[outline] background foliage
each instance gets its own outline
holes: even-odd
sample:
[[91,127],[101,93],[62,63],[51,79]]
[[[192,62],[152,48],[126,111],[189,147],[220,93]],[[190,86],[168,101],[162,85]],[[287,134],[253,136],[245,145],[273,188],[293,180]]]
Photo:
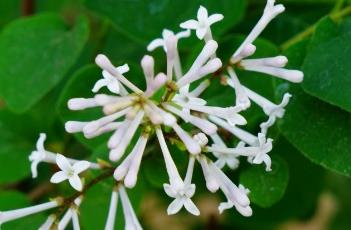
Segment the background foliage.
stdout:
[[[40,165],[40,177],[31,181],[28,157],[40,132],[46,132],[49,138],[47,148],[77,158],[106,158],[105,136],[88,141],[79,135],[73,136],[64,132],[63,123],[78,116],[82,120],[97,117],[98,110],[85,111],[78,114],[70,112],[66,106],[67,98],[89,96],[94,83],[100,76],[100,70],[92,64],[97,53],[105,53],[117,65],[127,63],[132,67],[129,76],[137,85],[144,86],[139,63],[150,40],[159,37],[164,27],[177,31],[179,23],[194,16],[199,5],[204,5],[212,12],[222,13],[225,17],[224,21],[215,25],[214,36],[220,43],[219,57],[227,58],[253,26],[262,12],[265,0],[180,0],[174,1],[162,0],[129,1],[115,0],[0,0],[0,210],[17,208],[42,201],[57,194],[71,193],[65,185],[55,188],[46,181],[55,169],[45,164]],[[289,66],[304,70],[306,80],[300,85],[292,85],[285,82],[275,81],[260,74],[244,73],[240,75],[243,82],[270,99],[279,99],[284,92],[288,91],[294,94],[285,116],[270,135],[276,138],[274,143],[272,172],[266,173],[261,166],[248,166],[242,161],[243,168],[229,175],[234,179],[247,186],[251,191],[250,197],[253,203],[254,217],[247,219],[229,210],[222,218],[217,215],[216,206],[210,201],[218,198],[204,191],[204,181],[197,179],[198,189],[204,193],[197,200],[205,212],[203,218],[193,218],[183,213],[178,217],[165,217],[165,207],[169,200],[162,200],[162,185],[167,179],[158,149],[153,150],[144,160],[138,186],[129,194],[146,229],[162,229],[166,226],[173,226],[177,229],[278,229],[302,229],[311,225],[320,229],[348,229],[351,225],[349,216],[351,209],[350,195],[351,183],[351,94],[351,16],[350,0],[280,0],[288,9],[270,25],[256,43],[258,57],[283,53],[289,58]],[[89,192],[81,210],[83,229],[101,229],[105,221],[112,182],[108,181],[95,187]],[[216,80],[205,95],[210,104],[227,105],[233,103],[232,89],[223,89]],[[184,65],[189,65],[200,47],[194,38],[180,45]],[[4,225],[2,229],[24,229],[28,226],[38,226],[46,216],[37,215]],[[254,132],[264,117],[256,107],[245,114],[249,121],[249,128]],[[177,147],[172,145],[171,150],[178,165],[186,165],[186,158]],[[165,65],[162,51],[154,53],[160,69]],[[150,215],[159,215],[158,222],[150,220]],[[121,217],[117,223],[124,224]]]

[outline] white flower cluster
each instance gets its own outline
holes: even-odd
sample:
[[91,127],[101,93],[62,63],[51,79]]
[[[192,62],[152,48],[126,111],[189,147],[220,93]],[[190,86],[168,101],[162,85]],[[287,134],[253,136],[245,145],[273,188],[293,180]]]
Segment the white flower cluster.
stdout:
[[[282,56],[253,59],[248,58],[255,53],[256,47],[252,44],[270,21],[285,10],[282,4],[275,5],[275,0],[268,0],[263,15],[251,32],[224,67],[216,52],[219,44],[212,38],[211,25],[223,19],[221,14],[208,15],[207,10],[200,5],[196,20],[191,20],[181,23],[180,28],[187,29],[176,34],[169,30],[164,30],[161,38],[155,39],[148,45],[147,50],[152,51],[161,46],[166,53],[167,63],[166,72],[155,73],[155,62],[152,56],[146,55],[142,58],[141,63],[146,82],[146,90],[141,90],[124,76],[129,70],[128,64],[116,68],[105,55],[99,54],[94,61],[102,70],[103,78],[96,83],[92,90],[95,94],[104,86],[115,95],[97,94],[92,98],[76,98],[68,100],[68,107],[72,110],[82,110],[94,107],[101,107],[105,116],[93,121],[68,121],[65,125],[66,131],[70,133],[82,132],[86,138],[93,138],[108,132],[112,132],[107,144],[110,150],[109,159],[113,162],[121,161],[114,170],[113,175],[117,183],[112,192],[111,201],[105,229],[114,229],[118,195],[121,199],[125,218],[126,229],[142,229],[128,199],[125,188],[132,188],[136,185],[139,170],[147,143],[154,137],[159,143],[170,182],[164,184],[165,194],[174,199],[166,210],[169,215],[177,213],[184,206],[186,210],[194,215],[199,215],[200,211],[191,199],[195,193],[196,187],[192,182],[194,166],[196,161],[200,164],[209,192],[222,191],[227,200],[218,206],[220,212],[233,207],[244,216],[252,216],[252,211],[248,196],[249,190],[242,185],[236,186],[222,170],[226,165],[231,169],[236,169],[239,165],[239,156],[246,157],[251,164],[265,164],[266,171],[271,171],[271,160],[268,154],[272,148],[272,139],[267,137],[268,128],[274,124],[277,118],[282,118],[291,95],[285,94],[281,103],[277,105],[241,84],[235,72],[235,68],[264,73],[296,83],[303,81],[303,73],[297,70],[290,70],[283,68],[287,63],[287,58]],[[56,163],[61,170],[52,176],[51,183],[59,183],[67,179],[72,187],[79,191],[84,191],[84,185],[78,174],[88,169],[103,169],[103,165],[84,161],[78,161],[46,151],[43,146],[45,137],[42,133],[37,144],[37,150],[30,155],[33,177],[37,177],[37,166],[39,162]],[[235,105],[228,107],[209,106],[200,96],[210,85],[210,80],[206,76],[219,72],[224,76],[228,84],[235,92]],[[178,41],[189,36],[194,29],[197,37],[205,43],[202,49],[189,69],[183,72],[178,49]],[[239,113],[249,108],[252,102],[261,107],[264,113],[268,116],[268,120],[260,125],[261,130],[256,136],[239,127],[247,123],[246,119]],[[182,143],[189,154],[189,162],[184,180],[180,175],[167,145],[168,134]],[[63,230],[71,219],[74,229],[79,229],[78,209],[83,197],[83,193],[72,202],[62,220],[57,223],[57,216],[51,215],[40,229],[49,229],[55,224]],[[64,204],[60,198],[48,203],[19,210],[0,212],[0,224],[18,218]],[[228,147],[217,131],[222,128],[239,139],[236,147]],[[162,89],[165,93],[161,99],[156,101],[153,96]],[[187,131],[181,126],[185,123],[192,124],[193,130]],[[127,150],[129,145],[134,145],[128,155]],[[136,143],[132,142],[133,138],[137,139]]]

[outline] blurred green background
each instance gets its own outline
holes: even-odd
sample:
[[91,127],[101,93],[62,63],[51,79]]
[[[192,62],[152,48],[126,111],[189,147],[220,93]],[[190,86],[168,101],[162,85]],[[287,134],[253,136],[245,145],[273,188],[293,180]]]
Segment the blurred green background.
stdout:
[[[351,198],[351,125],[350,121],[351,103],[351,17],[350,0],[282,0],[276,2],[285,4],[286,11],[271,23],[256,42],[257,50],[256,57],[272,56],[282,53],[289,58],[289,67],[304,70],[306,80],[300,85],[293,85],[255,73],[240,73],[240,80],[251,88],[274,101],[279,102],[282,94],[287,91],[293,94],[293,98],[287,109],[286,115],[268,135],[274,137],[273,172],[265,173],[264,167],[249,165],[243,161],[238,171],[225,171],[237,183],[241,183],[250,188],[254,214],[252,218],[243,218],[233,210],[228,210],[222,215],[218,215],[217,205],[224,198],[219,194],[210,194],[205,188],[200,169],[196,168],[194,179],[197,186],[195,201],[203,214],[199,217],[193,217],[183,211],[177,216],[166,216],[166,209],[170,199],[165,196],[162,186],[168,180],[158,148],[147,155],[143,161],[137,187],[128,193],[145,229],[277,229],[288,230],[351,229]],[[100,78],[101,72],[93,63],[95,56],[103,52],[117,65],[128,63],[132,69],[126,76],[142,88],[145,84],[139,63],[143,55],[147,53],[146,46],[152,39],[160,37],[163,28],[179,31],[179,23],[195,17],[199,5],[203,5],[212,13],[222,13],[225,17],[223,21],[213,26],[214,37],[220,44],[218,55],[225,60],[231,55],[258,20],[264,8],[265,0],[60,0],[0,0],[0,210],[14,209],[45,201],[51,197],[72,192],[66,184],[54,186],[48,182],[56,167],[45,164],[39,165],[39,178],[32,180],[28,158],[41,131],[48,134],[46,149],[76,158],[107,159],[106,136],[87,141],[83,136],[66,134],[64,130],[64,122],[68,120],[90,120],[98,117],[101,111],[95,110],[73,112],[68,110],[66,105],[68,98],[92,96],[91,89],[96,80]],[[80,212],[82,229],[103,229],[107,214],[112,181],[107,181],[92,188],[87,194]],[[234,103],[232,88],[220,86],[215,80],[204,96],[210,104],[225,106]],[[183,66],[188,68],[203,45],[193,37],[179,44]],[[44,213],[2,225],[3,229],[35,229],[47,218]],[[259,123],[267,119],[257,106],[244,113],[249,122],[247,129],[256,133]],[[180,170],[184,174],[187,157],[174,145],[170,145],[171,151]],[[152,53],[156,60],[158,70],[164,70],[165,58],[161,49]],[[118,229],[123,228],[122,208],[118,209]],[[92,173],[87,175],[88,179],[96,176]]]

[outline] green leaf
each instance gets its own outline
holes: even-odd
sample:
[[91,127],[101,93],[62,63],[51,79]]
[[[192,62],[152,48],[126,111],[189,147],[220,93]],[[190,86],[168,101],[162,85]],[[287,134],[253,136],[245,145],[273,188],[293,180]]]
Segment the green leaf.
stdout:
[[265,171],[265,167],[263,165],[255,166],[254,165],[241,172],[240,177],[240,184],[242,184],[250,190],[250,200],[254,203],[261,207],[267,208],[271,206],[280,200],[283,196],[289,180],[289,173],[287,164],[284,160],[276,156],[272,156],[272,171],[268,172]]
[[138,41],[145,43],[150,41],[150,40],[161,36],[161,33],[164,28],[168,28],[176,31],[180,31],[179,24],[182,22],[192,18],[196,18],[197,11],[200,5],[203,5],[208,8],[209,14],[220,13],[224,15],[224,20],[213,26],[214,30],[214,35],[216,36],[232,27],[234,25],[241,19],[245,8],[245,0],[220,0],[216,1],[204,0],[189,1],[185,0],[169,1],[170,0],[124,1],[105,0],[103,1],[87,0],[86,4],[88,8],[110,19],[118,29],[126,33],[131,37]]
[[72,29],[69,29],[65,23],[58,15],[52,14],[44,14],[17,20],[6,26],[0,35],[0,49],[2,53],[0,57],[0,94],[5,100],[10,109],[18,113],[26,111],[36,103],[60,81],[75,62],[79,55],[88,37],[88,26],[87,21],[83,18],[79,18]]
[[19,17],[21,12],[20,11],[21,0],[3,0],[1,1],[0,2],[0,27],[4,26],[5,24],[14,19],[17,17]]
[[303,69],[305,76],[302,86],[306,92],[333,105],[338,106],[350,112],[351,112],[351,91],[348,89],[351,84],[351,72],[348,67],[351,59],[351,32],[347,33],[339,33],[339,28],[328,19],[325,19],[320,22],[312,41],[311,42],[311,46],[304,62]]
[[[330,170],[349,176],[351,175],[351,160],[350,156],[351,148],[351,129],[350,114],[336,107],[321,101],[303,92],[300,86],[292,86],[286,83],[280,86],[280,94],[287,89],[293,96],[287,108],[284,119],[278,121],[279,127],[284,136],[299,150],[308,158],[314,162]],[[302,42],[293,46],[285,52],[289,60],[293,60],[290,64],[294,63],[296,69],[302,61],[306,52],[306,42]]]

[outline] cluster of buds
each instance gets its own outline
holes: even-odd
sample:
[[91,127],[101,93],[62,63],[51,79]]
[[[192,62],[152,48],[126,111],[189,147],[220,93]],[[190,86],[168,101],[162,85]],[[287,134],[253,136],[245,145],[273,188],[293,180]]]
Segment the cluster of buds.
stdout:
[[[158,141],[165,164],[165,168],[169,177],[169,182],[164,184],[165,194],[174,199],[167,208],[168,215],[177,213],[183,207],[193,215],[199,215],[200,211],[191,198],[195,195],[196,185],[191,182],[196,161],[200,164],[208,190],[213,193],[221,189],[227,200],[219,205],[219,213],[233,207],[244,216],[252,216],[252,211],[248,194],[251,192],[242,185],[235,185],[222,170],[227,165],[231,170],[239,167],[239,157],[246,157],[250,164],[265,164],[266,171],[271,171],[271,160],[268,154],[272,148],[272,139],[267,137],[268,130],[275,122],[277,118],[282,118],[291,95],[285,94],[281,103],[277,105],[241,84],[234,69],[239,68],[244,70],[264,73],[296,83],[303,81],[303,73],[297,70],[290,70],[283,68],[287,63],[287,58],[283,56],[249,59],[255,52],[256,48],[253,44],[255,40],[271,20],[284,11],[283,4],[275,5],[275,0],[268,0],[263,15],[251,32],[231,57],[229,61],[223,62],[215,55],[219,44],[212,38],[211,25],[223,19],[221,14],[208,15],[207,10],[200,5],[196,20],[189,20],[180,24],[184,31],[177,33],[164,29],[161,38],[154,39],[146,49],[151,52],[159,47],[164,49],[167,60],[166,72],[155,73],[155,62],[153,56],[145,55],[140,62],[145,76],[146,86],[144,92],[124,76],[129,70],[128,64],[116,68],[107,57],[101,54],[96,57],[95,62],[102,70],[103,78],[97,81],[92,90],[95,94],[105,86],[113,95],[97,94],[92,98],[76,98],[68,100],[68,107],[72,110],[82,110],[100,106],[105,116],[92,121],[68,121],[65,125],[66,131],[70,133],[82,132],[86,138],[93,138],[108,132],[112,133],[107,143],[111,165],[118,161],[112,173],[117,185],[113,186],[110,206],[105,229],[114,229],[118,195],[121,199],[125,218],[126,229],[142,229],[131,206],[125,188],[133,188],[137,182],[139,170],[147,144],[152,138]],[[77,161],[45,150],[43,146],[45,137],[42,133],[37,144],[37,150],[30,155],[33,177],[37,177],[37,166],[39,162],[56,163],[61,171],[55,173],[51,179],[52,184],[68,180],[72,187],[80,192],[60,221],[58,221],[59,216],[51,215],[40,229],[49,229],[54,225],[63,230],[71,219],[74,229],[79,229],[78,210],[83,198],[84,184],[78,175],[87,169],[102,170],[103,165],[86,161]],[[220,72],[229,87],[233,87],[236,103],[228,107],[207,106],[207,101],[199,96],[211,85],[209,75]],[[178,40],[191,36],[191,30],[195,30],[198,38],[204,41],[204,46],[189,69],[183,71],[178,50]],[[260,106],[269,119],[260,125],[261,131],[255,135],[240,127],[246,125],[247,121],[240,113],[250,107],[251,101]],[[187,171],[183,180],[178,170],[167,145],[169,135],[184,146],[189,156]],[[65,204],[60,198],[51,202],[25,209],[0,212],[0,224],[27,215]],[[238,138],[238,145],[229,148],[218,132],[221,128]],[[188,132],[181,126],[186,123],[190,124],[194,129]],[[159,99],[155,99],[154,95],[161,90],[165,94]],[[137,139],[136,143],[131,142],[133,138]],[[133,148],[127,152],[129,146]],[[228,63],[225,67],[222,63]]]

